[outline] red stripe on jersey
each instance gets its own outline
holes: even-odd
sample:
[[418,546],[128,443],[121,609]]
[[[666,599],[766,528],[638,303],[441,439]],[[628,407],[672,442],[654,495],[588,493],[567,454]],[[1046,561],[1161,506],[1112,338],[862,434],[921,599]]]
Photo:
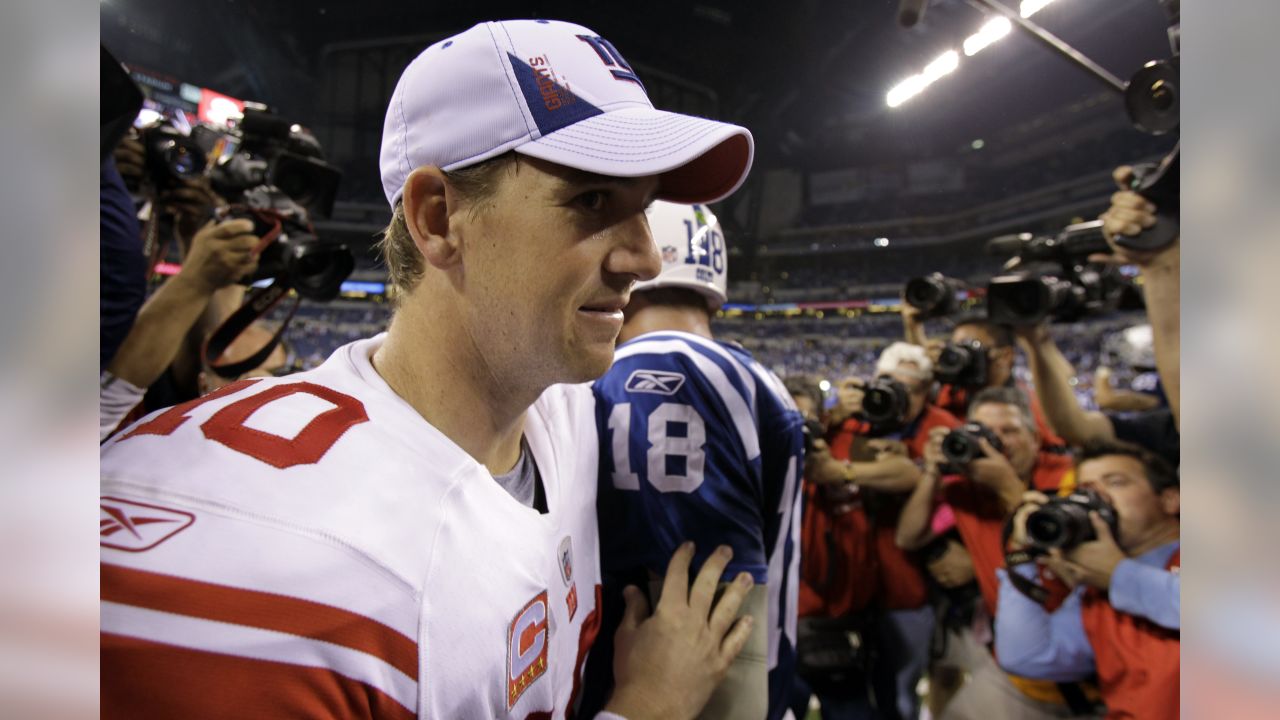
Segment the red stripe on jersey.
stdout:
[[328,642],[372,655],[417,681],[418,669],[417,644],[399,632],[370,618],[332,606],[294,597],[221,585],[101,563],[101,597],[105,601],[216,621],[282,632]]
[[570,700],[565,712],[565,720],[574,720],[574,709],[577,705],[582,689],[582,681],[583,667],[589,652],[595,641],[601,626],[602,590],[602,584],[595,584],[595,603],[593,608],[585,618],[580,630],[578,654],[575,664]]
[[378,689],[324,669],[181,648],[103,632],[100,640],[101,679],[100,710],[102,718],[182,718],[186,720],[219,720],[225,718],[362,718],[384,720],[413,720],[415,714]]

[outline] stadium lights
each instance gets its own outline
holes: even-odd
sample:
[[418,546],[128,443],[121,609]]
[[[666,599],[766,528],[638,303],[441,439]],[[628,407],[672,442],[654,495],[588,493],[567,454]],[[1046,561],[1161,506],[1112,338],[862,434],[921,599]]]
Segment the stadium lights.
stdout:
[[1029,18],[1037,12],[1053,2],[1055,0],[1023,0],[1020,4],[1019,8],[1021,17],[1025,18]]
[[890,90],[886,97],[887,104],[891,107],[896,107],[925,89],[929,85],[955,70],[959,63],[959,55],[955,50],[949,50],[926,66],[922,73],[910,77],[900,83]]
[[1005,17],[1001,16],[992,19],[982,26],[980,30],[966,39],[963,44],[963,51],[966,56],[973,56],[997,40],[1008,34],[1012,28],[1012,23]]
[[[886,96],[886,102],[889,107],[897,107],[921,92],[927,87],[941,77],[952,72],[958,67],[959,55],[953,50],[946,53],[929,64],[922,73],[909,77],[890,89]],[[965,56],[973,56],[999,39],[1009,34],[1013,24],[1005,17],[997,16],[985,23],[978,32],[968,37],[962,45]],[[1029,18],[1055,0],[1022,0],[1019,6],[1020,17]]]

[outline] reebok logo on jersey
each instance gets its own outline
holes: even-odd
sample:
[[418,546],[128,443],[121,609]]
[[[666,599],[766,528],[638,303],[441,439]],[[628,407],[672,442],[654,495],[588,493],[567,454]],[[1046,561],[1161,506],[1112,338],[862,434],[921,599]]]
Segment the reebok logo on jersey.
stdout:
[[627,380],[625,388],[628,393],[648,393],[673,396],[682,386],[685,381],[685,375],[678,373],[641,369],[633,372]]
[[508,639],[508,710],[512,709],[525,690],[544,674],[547,668],[548,648],[548,593],[544,590],[537,595],[518,613],[509,626]]
[[155,547],[191,525],[194,521],[194,514],[110,497],[102,497],[100,504],[101,517],[100,524],[100,546],[131,552],[142,552]]

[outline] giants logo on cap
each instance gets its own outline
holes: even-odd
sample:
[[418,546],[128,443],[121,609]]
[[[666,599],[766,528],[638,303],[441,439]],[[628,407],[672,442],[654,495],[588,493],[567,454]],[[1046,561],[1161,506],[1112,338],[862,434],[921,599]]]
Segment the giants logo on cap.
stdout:
[[548,593],[544,590],[532,599],[515,617],[509,626],[508,639],[508,692],[507,697],[508,711],[512,708],[526,689],[546,672],[548,652]]

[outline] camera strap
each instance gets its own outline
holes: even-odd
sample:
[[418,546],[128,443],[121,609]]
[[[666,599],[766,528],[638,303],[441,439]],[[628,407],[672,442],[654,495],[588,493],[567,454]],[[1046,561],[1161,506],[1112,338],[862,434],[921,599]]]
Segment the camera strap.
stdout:
[[269,357],[281,340],[283,335],[300,304],[301,298],[295,295],[292,307],[270,340],[248,357],[237,362],[217,363],[230,344],[255,322],[268,313],[290,294],[291,287],[277,278],[269,286],[252,289],[242,306],[230,315],[206,340],[202,349],[202,360],[207,367],[223,378],[234,379],[259,366]]
[[1027,549],[1009,550],[1008,546],[1012,534],[1014,518],[1017,514],[1016,510],[1006,520],[1002,529],[1001,547],[1005,549],[1005,566],[1007,575],[1012,585],[1020,592],[1040,605],[1044,605],[1048,599],[1049,593],[1047,589],[1015,571],[1016,566],[1035,563],[1036,558],[1043,555],[1042,551]]

